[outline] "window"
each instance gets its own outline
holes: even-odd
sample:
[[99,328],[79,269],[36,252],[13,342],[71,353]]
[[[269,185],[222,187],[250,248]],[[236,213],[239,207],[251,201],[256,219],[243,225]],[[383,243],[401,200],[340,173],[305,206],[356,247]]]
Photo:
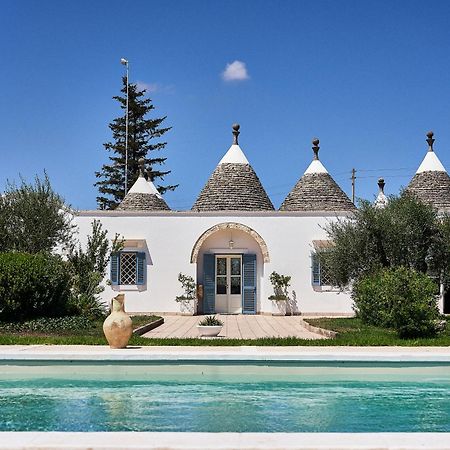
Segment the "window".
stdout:
[[317,253],[311,253],[312,265],[312,284],[315,286],[333,286],[334,284],[332,278],[324,261],[320,259]]
[[111,281],[113,285],[125,285],[129,286],[138,285],[144,285],[146,277],[146,267],[145,252],[125,251],[119,252],[111,255]]

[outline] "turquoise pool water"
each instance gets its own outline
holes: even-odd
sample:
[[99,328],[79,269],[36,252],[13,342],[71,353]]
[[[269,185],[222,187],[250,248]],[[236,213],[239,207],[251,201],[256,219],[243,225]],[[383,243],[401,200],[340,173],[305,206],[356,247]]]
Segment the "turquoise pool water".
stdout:
[[0,431],[178,431],[223,432],[444,432],[450,432],[450,365],[419,366],[350,364],[313,366],[309,365],[217,364],[209,365],[186,363],[187,364],[137,365],[0,365]]

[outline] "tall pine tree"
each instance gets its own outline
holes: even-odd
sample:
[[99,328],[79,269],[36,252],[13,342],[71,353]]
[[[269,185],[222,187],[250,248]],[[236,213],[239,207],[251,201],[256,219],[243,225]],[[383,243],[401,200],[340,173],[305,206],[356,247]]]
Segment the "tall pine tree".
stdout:
[[[147,177],[153,182],[157,180],[163,180],[165,176],[172,171],[157,170],[167,159],[163,157],[152,157],[151,152],[160,151],[166,147],[167,142],[155,142],[171,129],[171,127],[164,128],[160,126],[167,117],[157,118],[146,118],[154,108],[150,98],[144,98],[145,89],[139,90],[136,84],[129,84],[129,113],[128,136],[128,182],[127,191],[131,187],[138,177],[139,169],[138,160],[143,157],[148,168]],[[109,127],[112,132],[113,141],[103,144],[105,149],[112,154],[109,156],[110,164],[103,164],[101,171],[94,173],[99,180],[95,184],[98,188],[100,194],[97,198],[97,202],[100,209],[114,209],[124,197],[125,185],[125,147],[126,125],[126,77],[123,77],[123,86],[121,90],[123,96],[112,97],[119,102],[124,114],[110,122]],[[174,190],[178,185],[170,185],[166,186],[156,185],[161,195],[168,190]]]

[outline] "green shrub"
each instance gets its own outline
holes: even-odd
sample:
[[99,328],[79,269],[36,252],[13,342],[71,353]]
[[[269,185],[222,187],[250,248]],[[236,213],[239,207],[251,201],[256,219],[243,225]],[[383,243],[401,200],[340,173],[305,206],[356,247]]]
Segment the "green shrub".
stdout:
[[436,284],[425,274],[403,267],[384,269],[372,275],[365,276],[355,283],[353,290],[354,310],[364,323],[387,328],[394,328],[402,338],[428,337],[437,334],[439,322],[439,313],[436,300]]
[[40,318],[22,322],[0,322],[0,332],[30,332],[51,333],[61,331],[74,331],[92,329],[95,325],[92,321],[85,317],[81,316],[68,316],[66,317]]
[[70,294],[70,276],[65,263],[59,257],[42,254],[12,253],[0,253],[0,320],[21,320],[43,316],[64,316],[67,312],[68,302]]
[[361,277],[353,286],[352,295],[354,303],[354,309],[358,317],[361,318],[362,322],[371,325],[389,328],[394,326],[392,313],[393,305],[393,299],[391,293],[391,285],[395,283],[393,271],[381,270],[374,274]]
[[218,319],[214,316],[206,316],[203,320],[199,322],[199,325],[202,326],[223,326],[223,322]]

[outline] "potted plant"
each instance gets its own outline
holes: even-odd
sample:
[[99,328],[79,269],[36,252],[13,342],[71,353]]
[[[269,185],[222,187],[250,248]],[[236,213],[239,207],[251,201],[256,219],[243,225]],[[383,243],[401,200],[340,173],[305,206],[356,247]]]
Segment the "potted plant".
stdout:
[[196,284],[193,277],[179,273],[178,280],[181,284],[184,291],[184,294],[175,298],[175,301],[179,303],[181,313],[193,315],[196,311],[197,300],[196,289]]
[[206,316],[197,326],[200,336],[205,337],[213,337],[218,335],[222,331],[223,322],[218,319],[214,316]]
[[272,315],[286,315],[291,312],[288,311],[289,299],[289,293],[288,289],[290,285],[291,276],[281,275],[274,271],[270,276],[270,280],[273,286],[274,291],[274,295],[269,296],[268,299],[272,301]]

